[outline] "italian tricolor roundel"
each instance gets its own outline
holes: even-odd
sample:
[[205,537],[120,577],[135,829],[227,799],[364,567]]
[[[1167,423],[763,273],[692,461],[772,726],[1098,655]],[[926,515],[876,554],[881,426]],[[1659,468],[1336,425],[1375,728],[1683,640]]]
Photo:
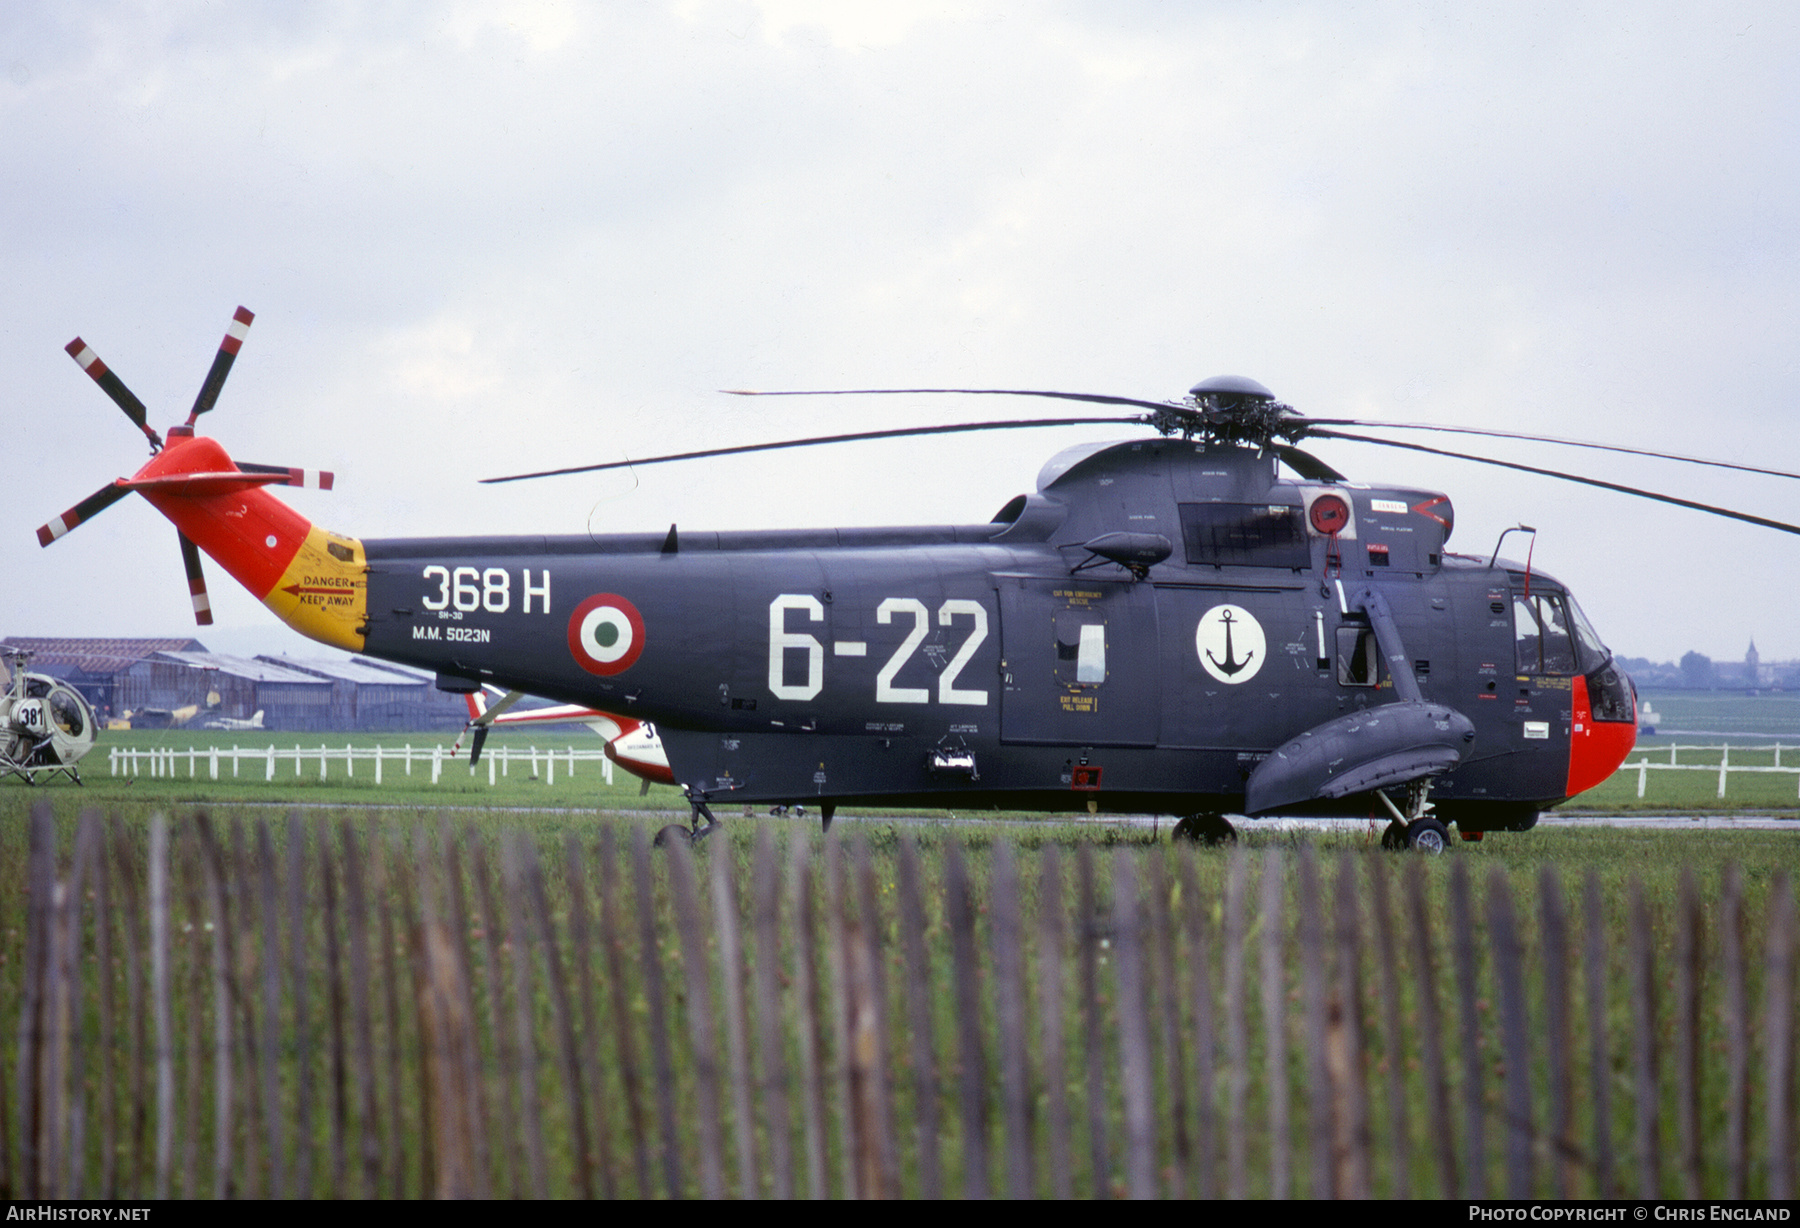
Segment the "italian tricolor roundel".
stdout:
[[568,641],[571,654],[579,665],[590,673],[602,676],[619,674],[629,668],[638,658],[644,645],[645,633],[642,617],[634,605],[622,596],[604,593],[591,596],[580,603],[572,613],[568,626]]

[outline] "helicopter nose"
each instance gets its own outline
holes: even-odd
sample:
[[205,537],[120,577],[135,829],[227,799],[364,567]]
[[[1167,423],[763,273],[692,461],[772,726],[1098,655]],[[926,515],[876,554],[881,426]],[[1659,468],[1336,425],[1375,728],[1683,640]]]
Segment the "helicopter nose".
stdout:
[[1635,701],[1628,685],[1623,690],[1625,719],[1617,719],[1618,713],[1609,714],[1608,719],[1595,720],[1594,697],[1590,695],[1590,677],[1576,675],[1573,680],[1569,762],[1566,795],[1572,797],[1609,779],[1635,747],[1637,728]]

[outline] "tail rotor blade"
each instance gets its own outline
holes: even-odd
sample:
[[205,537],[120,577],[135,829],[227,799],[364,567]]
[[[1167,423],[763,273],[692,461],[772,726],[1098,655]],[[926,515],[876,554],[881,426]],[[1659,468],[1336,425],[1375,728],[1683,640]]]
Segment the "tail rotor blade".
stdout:
[[467,698],[471,717],[450,752],[453,757],[458,754],[464,737],[473,732],[470,766],[478,764],[484,744],[494,722],[524,697],[523,692],[509,691],[497,703],[490,707],[481,692],[471,692]]
[[178,530],[180,546],[197,625],[212,625],[213,619],[198,549],[194,542]]
[[491,729],[491,725],[478,719],[473,719],[467,723],[450,751],[451,757],[456,757],[459,753],[464,738],[473,733],[470,762],[472,767],[478,764],[485,741]]
[[147,423],[147,409],[81,338],[77,337],[64,348],[78,364],[122,410],[150,441],[154,452],[162,448],[162,439]]
[[131,489],[120,480],[103,487],[77,504],[71,509],[37,530],[37,536],[41,547],[46,547],[71,530],[129,494]]
[[332,471],[310,470],[286,466],[260,464],[238,461],[237,468],[244,473],[286,475],[284,480],[274,483],[295,488],[333,490],[335,476]]
[[239,305],[218,350],[211,368],[196,399],[187,422],[191,426],[201,414],[212,411],[254,317],[254,313]]

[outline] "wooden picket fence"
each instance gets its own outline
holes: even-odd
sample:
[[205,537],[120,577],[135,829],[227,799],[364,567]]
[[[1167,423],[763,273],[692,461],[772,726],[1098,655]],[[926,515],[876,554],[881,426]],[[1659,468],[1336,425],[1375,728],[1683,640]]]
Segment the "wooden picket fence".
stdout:
[[1576,1196],[1794,1197],[1796,920],[1785,875],[1751,893],[1730,870],[1709,901],[1687,876],[1672,907],[1586,879],[1573,905],[1551,869],[1528,900],[1499,868],[1478,885],[1461,857],[1430,864],[1359,852],[1324,865],[1308,844],[1253,853],[1137,846],[1019,851],[889,836],[879,849],[793,826],[785,851],[764,823],[750,840],[652,848],[642,827],[543,846],[525,835],[369,828],[346,822],[107,821],[85,812],[61,849],[48,805],[37,808],[24,847],[0,845],[0,876],[19,871],[1,907],[0,1197],[835,1196]]

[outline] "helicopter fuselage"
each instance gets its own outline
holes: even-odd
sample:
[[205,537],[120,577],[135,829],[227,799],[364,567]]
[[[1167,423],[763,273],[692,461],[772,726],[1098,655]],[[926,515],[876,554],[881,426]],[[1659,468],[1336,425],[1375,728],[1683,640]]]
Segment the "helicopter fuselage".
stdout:
[[[1015,499],[992,524],[942,527],[555,537],[368,539],[353,544],[367,572],[360,628],[363,652],[436,671],[453,690],[489,683],[655,722],[676,778],[697,800],[1166,812],[1239,811],[1255,767],[1297,733],[1397,700],[1396,682],[1361,597],[1379,592],[1406,649],[1403,665],[1423,699],[1466,715],[1474,731],[1460,763],[1434,780],[1439,813],[1471,830],[1528,826],[1538,812],[1609,776],[1631,746],[1636,724],[1628,685],[1555,580],[1511,565],[1444,554],[1453,511],[1436,491],[1278,479],[1273,458],[1250,449],[1165,439],[1068,450],[1047,465],[1036,494]],[[1304,809],[1369,808],[1354,797]]]

